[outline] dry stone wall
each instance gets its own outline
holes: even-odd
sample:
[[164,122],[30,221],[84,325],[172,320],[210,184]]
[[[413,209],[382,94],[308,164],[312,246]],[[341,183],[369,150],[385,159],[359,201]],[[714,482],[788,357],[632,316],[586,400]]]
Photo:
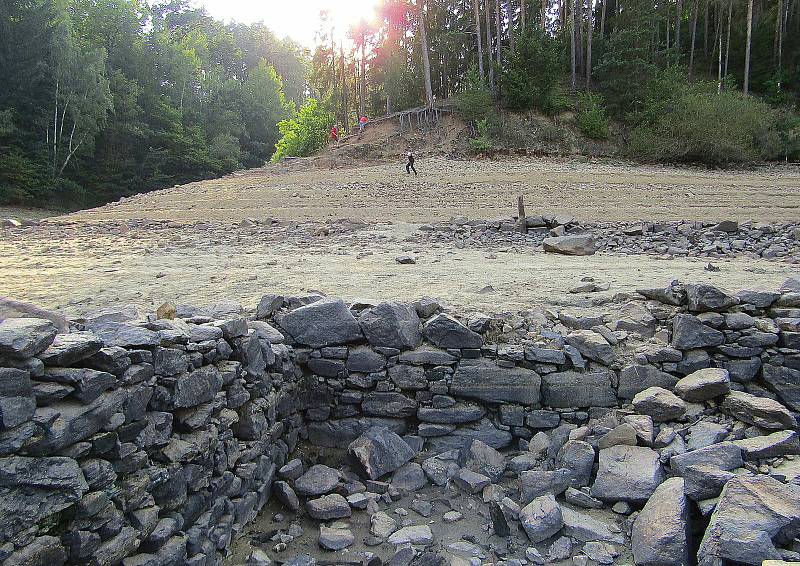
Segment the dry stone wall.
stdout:
[[[396,484],[452,484],[489,502],[500,478],[512,478],[518,495],[498,498],[489,508],[498,535],[517,522],[533,546],[556,538],[550,553],[563,553],[564,536],[580,557],[610,551],[604,544],[632,549],[635,564],[760,564],[761,558],[800,559],[800,470],[790,475],[783,466],[799,452],[796,415],[800,408],[800,283],[790,279],[780,291],[728,293],[710,285],[674,284],[616,297],[614,313],[574,314],[546,309],[511,315],[457,317],[429,298],[414,303],[349,304],[333,298],[265,296],[251,317],[235,302],[202,308],[166,305],[154,315],[142,316],[133,308],[109,309],[72,322],[67,333],[42,317],[0,321],[0,561],[4,564],[219,565],[227,549],[273,494],[288,508],[326,521],[371,505],[366,485],[376,490],[390,474],[402,476]],[[352,480],[343,487],[341,474],[325,466],[308,468],[289,457],[299,440],[331,448],[347,448],[364,483]],[[433,534],[423,526],[381,531],[390,544],[430,545]],[[579,509],[612,506],[628,509],[615,530],[595,523]],[[342,542],[343,533],[330,531],[326,539]]]

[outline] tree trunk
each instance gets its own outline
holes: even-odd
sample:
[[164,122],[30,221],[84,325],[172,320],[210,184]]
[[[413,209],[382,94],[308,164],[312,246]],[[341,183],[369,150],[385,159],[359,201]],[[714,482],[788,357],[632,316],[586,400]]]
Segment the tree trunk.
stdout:
[[475,20],[478,56],[479,70],[481,81],[485,82],[485,76],[483,60],[483,54],[481,32],[480,15],[479,0],[472,0]]
[[342,112],[343,126],[345,133],[349,133],[350,129],[348,111],[347,82],[347,74],[345,66],[345,60],[343,48],[343,45],[340,45],[340,57],[342,93]]
[[541,25],[543,30],[546,31],[548,4],[548,0],[541,0]]
[[496,94],[494,75],[494,69],[492,53],[492,43],[491,20],[491,12],[489,2],[489,0],[484,0],[485,23],[486,27],[486,45],[489,65],[488,67],[489,85],[493,94]]
[[731,0],[729,4],[728,16],[726,36],[726,47],[724,67],[723,72],[723,76],[727,77],[728,73],[728,67],[730,48],[730,36],[732,17],[733,2]]
[[583,29],[584,23],[583,0],[579,0],[576,4],[576,21],[577,33],[576,37],[577,41],[576,47],[577,69],[580,74],[585,71],[584,59],[584,31]]
[[576,72],[576,32],[577,34],[576,25],[576,7],[579,0],[573,0],[571,12],[571,84],[572,90],[575,91],[577,79]]
[[606,10],[607,0],[601,0],[602,2],[601,11],[600,34],[602,40],[605,36],[605,28]]
[[500,15],[500,4],[502,0],[495,0],[495,19],[496,39],[497,49],[496,54],[496,58],[498,69],[501,65],[502,59],[501,49],[502,51],[502,44],[501,40],[502,36],[501,20]]
[[693,66],[695,49],[696,33],[697,21],[699,9],[699,0],[695,0],[693,11],[692,21],[691,40],[690,55],[688,73],[689,78],[691,81]]
[[418,8],[418,19],[419,31],[422,45],[423,65],[425,85],[426,104],[429,108],[433,106],[433,97],[431,81],[431,76],[429,52],[425,18],[425,0],[420,0]]
[[515,35],[513,15],[511,0],[506,0],[505,7],[508,20],[508,25],[509,47],[512,53],[515,51]]
[[524,32],[526,24],[526,4],[527,0],[521,0],[520,7],[520,12],[521,28]]
[[681,31],[682,15],[683,7],[682,0],[677,0],[676,7],[675,34],[674,45],[679,54],[680,54],[681,45],[680,41]]
[[587,92],[591,87],[592,59],[592,46],[594,22],[593,15],[593,0],[588,0],[587,27],[588,32],[587,33],[586,66],[586,84]]
[[747,31],[745,55],[745,65],[743,87],[743,91],[746,96],[749,92],[750,59],[751,53],[752,27],[753,19],[753,0],[748,0],[747,25]]
[[360,117],[365,115],[365,91],[366,87],[365,78],[365,39],[362,35],[361,40],[361,55],[360,76],[359,109]]
[[708,54],[708,44],[709,46],[708,37],[709,26],[710,6],[710,0],[705,0],[704,28],[704,44],[703,48],[706,55]]
[[716,32],[719,52],[718,55],[718,93],[721,93],[723,84],[722,65],[722,47],[721,18],[717,18]]

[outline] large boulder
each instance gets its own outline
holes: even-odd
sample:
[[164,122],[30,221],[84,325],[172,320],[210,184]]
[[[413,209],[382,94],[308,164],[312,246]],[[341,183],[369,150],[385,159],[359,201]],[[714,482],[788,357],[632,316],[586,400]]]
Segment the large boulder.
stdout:
[[298,308],[284,315],[279,321],[280,325],[297,343],[315,348],[352,343],[363,339],[361,328],[345,302],[340,299],[325,298]]
[[45,365],[54,366],[69,366],[95,354],[104,346],[103,342],[91,332],[73,332],[71,333],[58,334],[48,348],[38,356]]
[[411,306],[394,302],[385,302],[368,309],[361,314],[358,320],[365,337],[372,346],[396,348],[402,350],[413,349],[420,345],[422,338],[420,327],[420,320],[415,309]]
[[684,478],[670,478],[663,482],[652,495],[634,522],[631,537],[631,542],[635,565],[640,566],[684,566],[690,564],[689,547],[689,534],[690,504],[684,492]]
[[193,407],[212,400],[222,387],[223,381],[222,376],[218,369],[214,366],[204,366],[189,373],[184,374],[177,379],[175,386],[175,394],[174,403],[175,407],[182,408]]
[[800,486],[783,483],[767,475],[733,477],[725,484],[698,551],[698,562],[700,566],[714,566],[725,563],[760,565],[764,559],[781,559],[781,554],[774,544],[788,542],[800,532]]
[[309,440],[313,445],[335,448],[347,448],[349,444],[371,427],[384,427],[398,434],[404,434],[407,429],[406,420],[401,418],[377,417],[362,417],[360,418],[348,418],[320,421],[312,421],[307,424]]
[[295,481],[294,488],[299,495],[310,496],[317,496],[329,493],[337,486],[341,477],[341,473],[336,469],[320,464],[313,465],[302,475]]
[[561,508],[552,494],[548,494],[536,498],[520,510],[519,517],[520,522],[530,541],[535,544],[539,543],[555,535],[563,526],[563,522]]
[[605,365],[611,365],[615,359],[615,355],[612,347],[606,339],[600,334],[591,330],[575,330],[565,337],[566,343],[576,348],[584,357],[601,363]]
[[689,402],[695,403],[707,401],[730,392],[730,380],[728,371],[721,368],[706,368],[695,371],[683,378],[675,385],[674,392],[680,397]]
[[644,504],[666,477],[657,452],[646,447],[619,445],[599,451],[599,465],[596,479],[591,489],[592,496],[603,501],[610,502],[625,501],[636,504]]
[[520,473],[520,504],[526,504],[538,497],[548,494],[559,495],[564,492],[569,488],[572,481],[572,474],[570,469],[562,468],[553,471],[531,470]]
[[8,318],[0,322],[0,355],[5,355],[15,358],[29,358],[35,356],[45,350],[53,341],[57,332],[56,326],[49,320],[38,318]]
[[495,483],[499,481],[505,470],[506,466],[505,457],[498,451],[479,440],[473,440],[464,451],[463,458],[463,466],[471,471],[479,473],[489,477],[491,481]]
[[678,383],[678,378],[655,367],[650,365],[629,365],[621,370],[619,376],[618,394],[621,399],[633,399],[636,394],[651,387],[659,387],[670,390]]
[[651,387],[636,394],[633,399],[633,406],[637,413],[650,416],[654,421],[659,422],[669,421],[677,419],[683,416],[687,410],[684,401],[668,390],[658,387]]
[[800,443],[796,431],[783,430],[767,435],[748,438],[732,441],[742,449],[743,455],[746,460],[755,460],[771,458],[787,455],[795,455],[800,454]]
[[725,342],[725,337],[722,332],[704,324],[700,319],[695,316],[687,314],[676,314],[673,320],[672,338],[671,345],[675,348],[681,350],[686,350],[719,346]]
[[156,332],[140,326],[123,322],[103,321],[90,323],[86,325],[88,329],[104,342],[107,347],[114,346],[128,349],[151,348],[160,344],[161,340],[160,335]]
[[442,313],[434,316],[426,322],[423,329],[425,338],[440,348],[467,349],[471,349],[480,348],[482,344],[482,339],[480,335],[472,331],[454,318],[446,314]]
[[555,237],[548,237],[543,240],[542,245],[545,252],[576,256],[583,256],[595,254],[598,248],[594,239],[591,235],[585,234],[579,235],[570,235]]
[[78,502],[89,488],[81,469],[76,461],[67,457],[35,458],[14,456],[0,459],[0,541],[5,542],[15,534],[34,526],[41,521]]
[[766,364],[763,367],[763,379],[771,389],[777,393],[780,399],[795,411],[800,412],[800,369],[794,369],[789,367]]
[[542,377],[542,405],[547,407],[562,408],[599,407],[612,407],[617,405],[617,398],[613,388],[611,374],[607,371],[601,371],[590,373],[580,373],[573,371],[567,371],[547,374]]
[[482,360],[473,362],[462,362],[454,374],[450,390],[451,395],[473,398],[490,403],[514,403],[530,405],[540,403],[540,394],[541,378],[537,373],[531,370],[522,368],[502,368],[490,360]]
[[625,541],[625,535],[605,522],[580,511],[575,511],[564,505],[561,509],[564,526],[564,535],[585,542],[599,541],[614,544],[623,544]]
[[674,474],[679,475],[683,475],[686,468],[690,466],[701,465],[711,465],[723,470],[733,470],[743,466],[742,449],[732,442],[722,442],[704,448],[691,451],[676,455],[670,458],[670,466]]
[[688,309],[693,312],[707,312],[711,311],[718,312],[724,311],[733,306],[739,303],[739,299],[714,286],[707,284],[686,284],[685,289],[688,302]]
[[370,479],[377,479],[396,470],[414,457],[415,453],[403,439],[389,429],[376,427],[368,430],[350,444],[348,451],[352,455],[363,474]]
[[794,417],[791,412],[778,402],[765,397],[760,397],[740,391],[732,391],[723,399],[722,409],[741,421],[764,428],[773,430],[794,429],[797,425]]
[[570,470],[570,486],[577,488],[588,486],[591,481],[592,472],[595,459],[595,451],[591,444],[587,442],[575,440],[568,440],[559,450],[556,459],[556,467]]

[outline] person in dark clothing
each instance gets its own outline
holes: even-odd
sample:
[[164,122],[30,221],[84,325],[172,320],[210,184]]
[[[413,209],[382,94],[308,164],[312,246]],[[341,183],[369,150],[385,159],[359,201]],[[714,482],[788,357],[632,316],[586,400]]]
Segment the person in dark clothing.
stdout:
[[406,165],[406,170],[408,175],[413,170],[415,177],[417,174],[417,172],[414,166],[415,160],[413,152],[409,150],[407,153],[407,157],[408,161]]

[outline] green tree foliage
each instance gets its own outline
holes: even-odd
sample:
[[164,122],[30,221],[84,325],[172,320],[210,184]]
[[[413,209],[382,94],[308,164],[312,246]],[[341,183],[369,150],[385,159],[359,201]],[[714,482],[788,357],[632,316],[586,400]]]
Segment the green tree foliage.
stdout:
[[459,112],[464,119],[469,121],[480,120],[484,119],[493,108],[493,104],[491,91],[480,78],[477,68],[473,66],[469,71],[466,78],[466,87],[464,91],[457,96],[457,103]]
[[278,142],[272,160],[277,161],[285,157],[300,157],[310,155],[325,145],[328,138],[329,130],[334,122],[334,115],[315,99],[311,98],[303,105],[295,118],[279,122],[278,126],[282,137]]
[[578,100],[576,105],[577,115],[577,123],[582,132],[589,138],[598,139],[607,139],[609,136],[609,123],[602,96],[594,93],[586,93],[578,95]]
[[43,204],[73,208],[105,202],[122,196],[226,173],[241,167],[260,165],[271,156],[280,135],[277,124],[293,115],[295,106],[306,97],[309,63],[306,51],[287,40],[279,40],[263,25],[222,24],[183,0],[28,0],[0,3],[0,66],[3,70],[0,99],[0,203]]
[[563,108],[563,98],[561,94],[561,83],[565,73],[563,49],[560,41],[547,33],[540,26],[526,28],[525,32],[517,37],[514,50],[507,50],[501,77],[501,81],[504,105],[511,110],[523,111],[534,109],[547,114],[553,114]]

